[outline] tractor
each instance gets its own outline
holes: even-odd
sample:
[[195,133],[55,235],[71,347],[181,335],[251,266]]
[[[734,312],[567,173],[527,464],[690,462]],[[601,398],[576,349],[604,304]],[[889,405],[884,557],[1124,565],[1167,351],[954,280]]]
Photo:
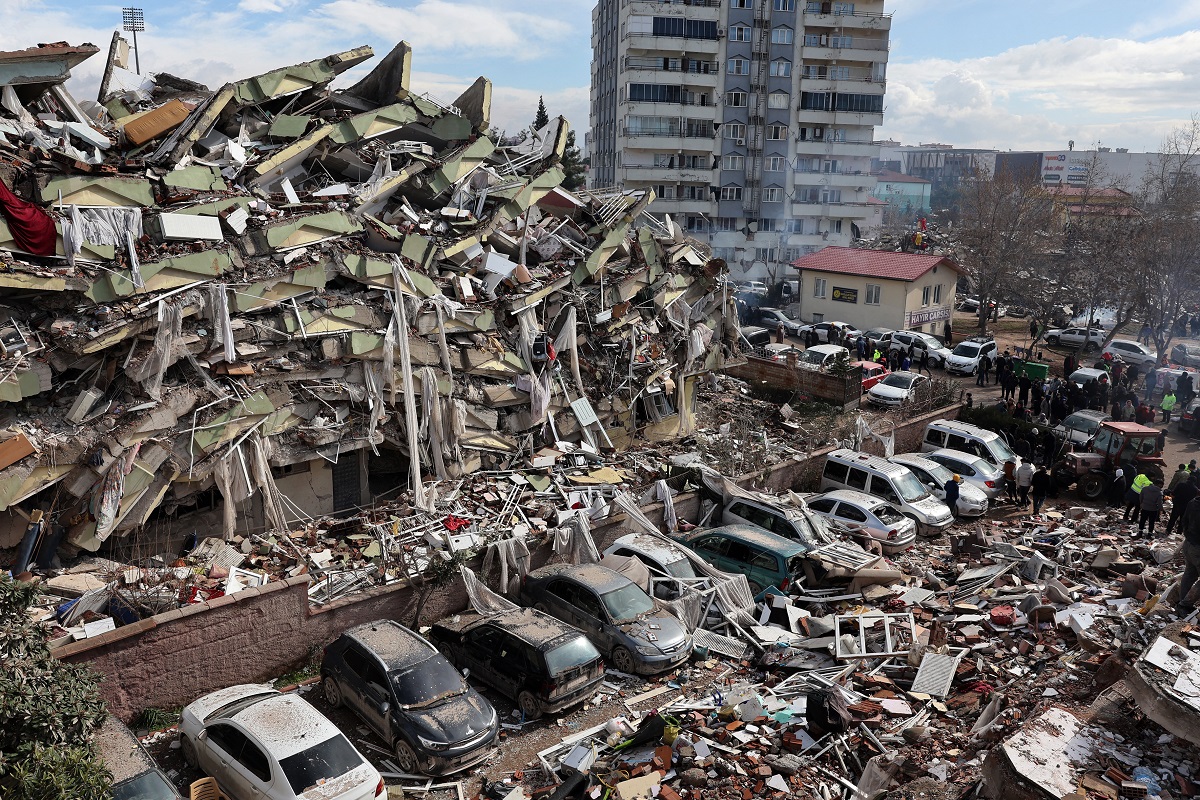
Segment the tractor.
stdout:
[[1105,421],[1101,423],[1085,452],[1068,453],[1053,466],[1052,474],[1058,487],[1063,490],[1077,483],[1080,494],[1086,499],[1095,500],[1103,494],[1116,468],[1122,467],[1133,472],[1128,476],[1130,481],[1136,473],[1143,472],[1152,479],[1162,479],[1164,463],[1158,443],[1159,431],[1138,423]]

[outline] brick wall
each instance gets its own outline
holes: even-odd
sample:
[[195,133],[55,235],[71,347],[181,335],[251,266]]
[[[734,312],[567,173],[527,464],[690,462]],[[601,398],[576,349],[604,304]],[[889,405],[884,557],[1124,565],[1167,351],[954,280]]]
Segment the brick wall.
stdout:
[[[390,618],[412,625],[419,592],[408,584],[394,584],[354,594],[316,610],[308,607],[308,576],[299,576],[162,614],[55,650],[55,655],[66,661],[88,664],[102,674],[101,689],[112,713],[127,721],[144,708],[177,708],[212,690],[231,685],[264,681],[302,664],[347,628],[379,618]],[[827,449],[814,452],[808,459],[778,465],[767,473],[739,476],[738,483],[751,489],[814,491]],[[431,595],[422,613],[423,625],[467,607],[467,597],[460,579]],[[957,417],[958,405],[910,420],[896,428],[897,452],[918,449],[924,425],[932,419]],[[629,531],[625,515],[615,515],[593,529],[594,541],[601,550]],[[677,513],[687,520],[698,518],[699,499],[693,494],[676,498]],[[559,558],[547,546],[534,549],[530,562],[534,568]],[[662,505],[656,502],[641,509],[654,524],[662,524]],[[478,574],[481,570],[480,558],[469,564]]]

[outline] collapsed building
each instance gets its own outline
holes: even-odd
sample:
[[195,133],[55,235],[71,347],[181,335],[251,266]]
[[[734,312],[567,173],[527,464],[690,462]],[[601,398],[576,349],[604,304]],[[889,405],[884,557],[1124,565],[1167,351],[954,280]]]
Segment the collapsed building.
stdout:
[[97,102],[75,100],[63,86],[72,68],[99,49],[60,43],[0,54],[0,400],[0,543],[16,573],[64,554],[95,553],[139,531],[145,555],[170,549],[191,534],[231,537],[287,530],[315,517],[356,512],[381,500],[428,512],[464,476],[520,467],[545,471],[562,462],[596,470],[609,453],[693,433],[695,384],[736,346],[721,264],[672,224],[646,215],[650,191],[566,191],[561,164],[569,129],[563,118],[504,140],[490,126],[491,85],[482,77],[450,104],[410,90],[411,48],[403,42],[347,90],[332,90],[331,81],[373,56],[365,46],[210,89],[167,73],[142,81],[119,80],[127,50],[115,34]]

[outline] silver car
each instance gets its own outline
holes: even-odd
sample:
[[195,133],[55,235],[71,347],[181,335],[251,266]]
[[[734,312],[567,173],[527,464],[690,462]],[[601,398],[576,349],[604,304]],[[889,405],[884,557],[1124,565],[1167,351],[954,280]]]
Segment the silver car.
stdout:
[[[889,460],[910,470],[921,482],[927,486],[935,497],[944,502],[946,493],[944,487],[954,474],[950,469],[924,455],[915,453],[906,453],[893,456]],[[965,479],[959,486],[959,498],[957,504],[958,516],[969,517],[978,517],[986,513],[989,507],[989,496]]]
[[961,451],[949,449],[940,449],[924,455],[931,460],[945,467],[953,473],[959,475],[964,481],[980,490],[992,501],[1004,491],[1003,467],[993,464],[979,456]]
[[852,531],[863,531],[880,544],[885,555],[894,555],[910,548],[915,540],[917,531],[916,521],[904,515],[895,506],[875,496],[852,490],[834,490],[818,495],[811,495],[804,498],[809,509]]
[[1052,433],[1058,438],[1074,445],[1084,445],[1094,436],[1102,422],[1110,420],[1111,416],[1101,411],[1095,410],[1081,410],[1068,415],[1063,421],[1052,429]]

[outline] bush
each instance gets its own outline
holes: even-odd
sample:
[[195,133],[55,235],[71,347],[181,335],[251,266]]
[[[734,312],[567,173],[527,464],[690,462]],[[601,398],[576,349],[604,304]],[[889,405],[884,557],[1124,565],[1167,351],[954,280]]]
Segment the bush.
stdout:
[[1010,440],[1016,437],[1025,438],[1036,425],[1016,418],[992,405],[985,405],[967,409],[961,409],[958,419],[963,422],[972,424],[990,431],[1003,434]]

